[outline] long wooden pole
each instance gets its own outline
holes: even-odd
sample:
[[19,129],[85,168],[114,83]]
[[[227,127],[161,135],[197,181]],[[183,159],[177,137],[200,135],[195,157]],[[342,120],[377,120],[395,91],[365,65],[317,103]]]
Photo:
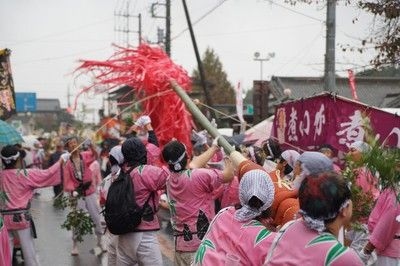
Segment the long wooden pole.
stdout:
[[222,147],[227,155],[229,155],[235,150],[228,142],[218,131],[215,127],[213,127],[211,123],[190,98],[184,90],[173,80],[172,79],[171,84],[173,89],[183,101],[190,112],[194,117],[208,132],[213,138],[215,138],[219,137],[218,141],[218,145]]
[[[212,98],[210,94],[209,89],[207,85],[204,71],[203,64],[200,57],[198,48],[191,21],[189,12],[187,6],[186,1],[182,0],[186,18],[187,20],[188,27],[190,34],[198,66],[199,73],[201,85],[202,85],[206,101],[209,106],[213,107],[213,103]],[[211,118],[213,118],[217,119],[215,112],[212,110],[210,110]]]

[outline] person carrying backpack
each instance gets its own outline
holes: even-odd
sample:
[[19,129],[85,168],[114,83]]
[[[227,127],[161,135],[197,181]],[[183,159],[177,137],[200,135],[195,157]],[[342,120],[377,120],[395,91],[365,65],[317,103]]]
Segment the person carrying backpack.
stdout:
[[[160,229],[160,225],[156,214],[159,200],[158,190],[165,189],[166,180],[168,176],[168,170],[166,169],[150,165],[147,165],[147,159],[146,148],[140,139],[136,137],[128,138],[123,144],[121,149],[125,160],[124,170],[130,172],[133,189],[133,195],[137,205],[142,208],[144,207],[144,212],[140,223],[133,232],[129,232],[118,236],[117,259],[117,265],[153,265],[151,266],[163,265],[159,242],[158,241],[156,231]],[[111,197],[111,186],[107,197]]]
[[[122,172],[124,162],[124,158],[121,149],[121,145],[112,147],[109,153],[108,159],[110,166],[110,173],[104,178],[99,187],[100,203],[101,207],[105,207],[107,200],[108,192],[110,187],[114,180],[118,178]],[[110,230],[106,230],[105,237],[105,241],[107,249],[107,265],[111,266],[116,265],[117,251],[116,251],[118,239],[118,235],[115,235],[110,232]]]

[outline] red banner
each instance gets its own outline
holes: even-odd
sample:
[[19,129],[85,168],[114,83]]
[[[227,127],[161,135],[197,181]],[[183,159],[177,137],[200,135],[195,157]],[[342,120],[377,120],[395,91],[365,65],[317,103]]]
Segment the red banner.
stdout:
[[16,113],[15,97],[14,92],[14,87],[11,70],[10,62],[9,57],[12,52],[8,49],[0,49],[0,119],[5,120],[11,116],[11,115]]
[[324,93],[310,98],[290,102],[286,102],[278,106],[275,113],[274,126],[272,132],[272,136],[276,137],[280,143],[293,146],[305,150],[314,150],[323,144],[330,144],[339,151],[347,152],[350,144],[359,140],[365,140],[365,130],[364,126],[368,119],[373,130],[377,135],[381,141],[385,141],[388,146],[400,148],[400,117],[394,114],[389,113],[376,108],[373,108],[340,96],[335,96],[328,93]]

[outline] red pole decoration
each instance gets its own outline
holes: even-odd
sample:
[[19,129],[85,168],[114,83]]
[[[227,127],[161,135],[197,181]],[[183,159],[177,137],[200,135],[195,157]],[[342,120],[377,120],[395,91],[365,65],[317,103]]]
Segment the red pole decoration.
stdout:
[[151,117],[153,127],[162,146],[173,138],[175,138],[184,143],[191,150],[190,134],[192,127],[192,115],[186,110],[185,105],[180,98],[171,88],[170,80],[175,80],[188,93],[191,89],[191,80],[186,70],[175,64],[161,48],[157,47],[153,47],[144,43],[135,49],[118,47],[118,51],[108,60],[104,61],[99,61],[81,60],[82,64],[77,70],[81,74],[91,72],[95,76],[94,83],[89,87],[85,88],[80,91],[77,97],[83,93],[94,88],[97,85],[108,85],[108,90],[125,85],[132,87],[132,92],[137,100],[142,100],[142,107],[143,113]]
[[350,86],[352,94],[352,96],[353,100],[357,100],[358,101],[357,91],[356,90],[355,79],[353,71],[350,69],[348,69],[349,86]]

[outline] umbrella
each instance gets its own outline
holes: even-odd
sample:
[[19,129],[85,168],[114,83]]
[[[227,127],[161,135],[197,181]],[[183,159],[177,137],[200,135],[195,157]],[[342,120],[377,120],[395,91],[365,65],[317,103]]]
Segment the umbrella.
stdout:
[[22,136],[21,135],[14,127],[2,120],[0,120],[0,145],[11,145],[21,143],[23,142]]

